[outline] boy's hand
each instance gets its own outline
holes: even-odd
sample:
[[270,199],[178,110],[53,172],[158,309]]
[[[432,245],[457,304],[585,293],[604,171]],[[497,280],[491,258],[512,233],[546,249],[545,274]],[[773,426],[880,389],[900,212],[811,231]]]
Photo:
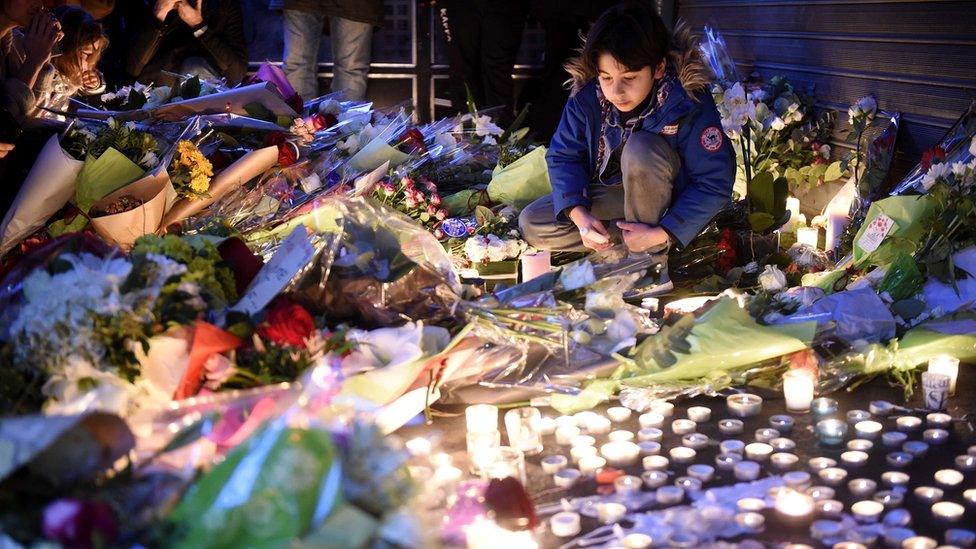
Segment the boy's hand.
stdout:
[[667,232],[663,229],[659,227],[655,227],[641,223],[620,221],[616,223],[622,232],[624,242],[630,251],[635,252],[642,252],[651,251],[656,252],[666,247],[669,242],[670,238]]
[[570,210],[568,216],[579,229],[584,246],[597,251],[611,247],[610,236],[607,230],[601,221],[595,217],[583,206],[577,206]]

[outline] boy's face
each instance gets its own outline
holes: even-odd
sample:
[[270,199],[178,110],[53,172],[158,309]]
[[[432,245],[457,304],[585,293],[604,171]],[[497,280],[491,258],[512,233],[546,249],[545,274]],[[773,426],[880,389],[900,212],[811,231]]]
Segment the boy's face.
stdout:
[[40,0],[0,0],[0,6],[5,17],[20,26],[25,26],[29,24],[34,13],[42,9],[42,4]]
[[604,96],[621,112],[628,112],[639,106],[647,97],[653,88],[655,79],[662,78],[664,73],[664,61],[652,72],[651,67],[647,66],[635,71],[623,66],[611,54],[605,53],[598,58],[599,73],[598,78]]

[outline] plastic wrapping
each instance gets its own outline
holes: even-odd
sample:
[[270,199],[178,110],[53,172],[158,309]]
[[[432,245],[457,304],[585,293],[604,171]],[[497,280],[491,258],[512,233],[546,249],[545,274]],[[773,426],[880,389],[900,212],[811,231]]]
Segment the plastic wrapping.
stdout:
[[706,25],[704,31],[705,35],[700,45],[702,53],[715,75],[716,79],[725,89],[740,81],[734,61],[728,51],[724,38],[718,30]]
[[896,323],[887,306],[873,289],[866,289],[844,291],[827,296],[807,307],[802,308],[792,315],[778,320],[776,324],[785,324],[815,321],[821,326],[832,320],[835,324],[835,335],[848,342],[863,340],[871,342],[887,341],[895,336]]
[[[967,155],[970,141],[976,133],[976,100],[974,100],[966,111],[940,140],[936,147],[946,154],[946,162],[962,161],[962,156]],[[922,189],[921,182],[927,171],[927,166],[920,162],[891,192],[892,195],[897,195],[917,192]]]

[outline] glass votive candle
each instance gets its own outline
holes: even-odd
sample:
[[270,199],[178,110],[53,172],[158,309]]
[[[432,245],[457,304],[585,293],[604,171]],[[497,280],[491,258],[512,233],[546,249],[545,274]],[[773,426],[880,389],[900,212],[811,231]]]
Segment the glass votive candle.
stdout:
[[607,460],[601,456],[591,455],[593,456],[588,456],[581,459],[578,465],[581,472],[587,475],[594,475],[599,470],[607,466]]
[[650,405],[650,411],[658,413],[665,417],[672,417],[674,409],[674,404],[670,402],[663,400],[653,400]]
[[720,442],[719,447],[721,453],[729,453],[742,454],[744,451],[745,444],[743,441],[736,439],[728,439]]
[[768,460],[770,455],[773,453],[773,448],[769,444],[761,442],[754,442],[746,445],[744,449],[746,458],[753,461],[762,462]]
[[624,504],[615,502],[596,502],[597,519],[604,524],[613,524],[618,522],[624,518],[627,513],[627,509]]
[[944,493],[943,489],[929,486],[919,486],[912,491],[916,499],[926,504],[931,504],[942,500]]
[[629,419],[632,414],[632,410],[629,408],[621,406],[615,406],[607,409],[607,414],[612,422],[623,422]]
[[586,457],[599,455],[597,449],[593,446],[575,446],[570,449],[570,456],[574,462],[579,463],[581,459]]
[[954,502],[942,501],[933,504],[931,508],[934,517],[942,522],[953,523],[958,522],[962,518],[965,511],[964,507]]
[[609,433],[608,436],[608,440],[612,442],[631,442],[635,439],[635,435],[633,432],[624,430],[617,430]]
[[740,434],[744,431],[744,424],[741,420],[735,419],[723,419],[718,422],[719,430],[721,434],[728,436]]
[[801,518],[808,519],[812,517],[815,507],[815,502],[812,497],[802,492],[789,489],[780,492],[774,500],[774,507],[778,514],[790,518]]
[[956,383],[958,375],[960,359],[949,355],[939,355],[929,359],[927,371],[948,376],[950,380],[949,394],[954,395],[956,391]]
[[964,481],[964,475],[960,472],[954,469],[942,469],[934,472],[934,479],[937,484],[946,488],[952,489],[957,487]]
[[796,443],[792,439],[783,437],[779,437],[773,439],[768,442],[776,451],[786,452],[790,452],[796,448]]
[[540,434],[544,436],[551,435],[555,432],[556,427],[556,423],[555,419],[547,416],[541,416],[538,421],[536,427]]
[[684,489],[677,486],[661,486],[656,492],[656,497],[659,503],[663,505],[675,505],[683,501],[685,493]]
[[699,433],[690,433],[682,436],[682,445],[693,449],[698,450],[705,448],[709,442],[709,436]]
[[682,446],[671,448],[669,451],[670,459],[675,463],[686,464],[694,461],[697,453],[694,449]]
[[651,547],[653,543],[653,538],[647,534],[639,533],[631,533],[624,536],[621,541],[622,546],[626,549],[646,549]]
[[907,439],[908,435],[906,433],[898,431],[891,431],[887,432],[883,432],[881,437],[883,446],[893,448],[901,446]]
[[730,395],[725,399],[729,410],[732,414],[738,417],[751,417],[759,414],[762,408],[762,398],[757,395],[746,393],[739,393]]
[[842,463],[851,468],[859,468],[865,465],[869,459],[869,455],[865,452],[854,450],[848,450],[850,451],[843,452],[840,457]]
[[815,398],[811,403],[810,410],[813,415],[815,420],[825,419],[834,415],[838,412],[839,406],[838,402],[834,399],[823,397]]
[[876,492],[872,499],[882,504],[887,509],[900,508],[904,501],[904,495],[902,491],[888,490],[882,490]]
[[527,455],[539,454],[543,450],[542,435],[537,428],[542,415],[538,408],[530,407],[522,407],[509,410],[504,415],[505,426],[509,441],[509,446],[518,449]]
[[640,449],[635,443],[627,441],[619,441],[615,442],[608,442],[600,447],[600,453],[612,467],[624,467],[632,465],[636,463],[640,454]]
[[581,530],[581,518],[579,514],[574,512],[564,511],[554,514],[550,519],[550,530],[552,534],[558,537],[573,537],[579,534]]
[[958,470],[963,471],[970,472],[976,470],[976,456],[972,456],[967,454],[963,454],[955,457],[954,460],[955,466]]
[[686,493],[693,494],[700,492],[703,486],[703,482],[699,479],[689,476],[683,476],[685,477],[680,477],[675,480],[675,486],[682,488]]
[[867,452],[870,452],[874,446],[874,442],[866,439],[853,439],[847,442],[846,446],[848,450]]
[[848,428],[848,424],[840,420],[831,418],[819,421],[816,425],[816,433],[821,444],[829,446],[833,446],[841,444],[846,436]]
[[809,411],[814,397],[815,381],[815,377],[811,371],[806,369],[791,369],[784,373],[782,378],[783,382],[783,390],[786,403],[786,409],[791,412],[798,413],[805,413]]
[[689,419],[697,423],[704,423],[710,420],[712,411],[709,407],[703,406],[693,406],[688,408],[687,413],[688,419]]
[[778,414],[780,415],[774,415],[769,418],[770,427],[778,431],[783,434],[789,434],[792,430],[795,424],[795,421],[793,417],[788,415]]
[[498,430],[498,407],[488,404],[478,404],[468,406],[465,410],[467,432],[472,433],[488,433]]
[[573,439],[581,434],[581,430],[576,425],[563,425],[556,428],[555,433],[555,438],[558,445],[570,445]]
[[843,503],[837,500],[829,499],[816,501],[817,515],[828,518],[836,518],[842,515],[844,508]]
[[730,471],[734,469],[734,465],[742,461],[742,456],[738,454],[728,453],[721,453],[715,456],[715,461],[716,467],[721,470]]
[[886,462],[890,467],[897,468],[907,468],[913,463],[913,456],[906,452],[891,452],[886,457]]
[[668,475],[666,472],[659,470],[650,470],[642,473],[641,477],[644,485],[651,489],[655,489],[665,485],[668,481]]
[[631,494],[640,491],[643,483],[639,477],[628,475],[624,475],[614,480],[614,487],[617,494]]
[[736,514],[734,518],[737,525],[746,530],[753,533],[759,532],[764,528],[765,518],[762,514],[755,512],[742,512]]
[[851,507],[851,512],[857,521],[863,523],[874,523],[878,521],[884,509],[884,505],[874,500],[862,500],[854,503]]
[[891,402],[880,400],[871,401],[869,405],[869,412],[873,415],[880,417],[886,417],[892,414],[895,410],[895,406]]
[[923,536],[913,536],[903,541],[901,545],[902,549],[936,549],[938,546],[938,542],[931,538]]
[[737,510],[741,512],[760,512],[766,509],[766,504],[765,500],[761,498],[748,497],[746,498],[741,498],[737,500],[736,505]]
[[608,418],[594,414],[594,416],[588,418],[585,427],[586,433],[593,435],[601,435],[609,433],[612,428],[612,423]]
[[848,423],[852,424],[852,425],[862,421],[870,420],[871,414],[867,411],[858,409],[847,411],[845,416]]
[[783,481],[785,486],[798,490],[805,490],[811,486],[812,478],[810,474],[804,471],[791,471],[783,474]]
[[781,436],[781,433],[777,429],[769,428],[760,428],[755,431],[755,438],[757,442],[767,443],[772,440]]
[[812,486],[806,490],[806,493],[817,501],[830,500],[835,498],[836,490],[828,486]]
[[902,444],[902,451],[910,454],[917,459],[923,458],[927,453],[929,446],[927,443],[920,441],[907,441]]
[[761,471],[761,467],[759,463],[752,461],[741,461],[735,465],[733,471],[736,479],[742,481],[752,481],[757,479]]
[[663,432],[660,428],[654,427],[647,427],[640,429],[637,433],[637,437],[638,441],[648,441],[661,442],[663,439]]
[[901,416],[896,419],[896,428],[900,431],[909,433],[919,429],[922,425],[922,421],[920,418],[913,416]]
[[649,412],[640,415],[638,418],[639,423],[642,428],[659,428],[663,426],[665,419],[662,414],[655,412]]
[[672,430],[674,434],[682,435],[688,433],[695,432],[697,428],[697,424],[693,421],[689,419],[675,419],[671,424]]
[[837,486],[844,482],[847,476],[847,471],[838,467],[831,467],[829,468],[823,469],[818,472],[818,476],[820,480],[829,486]]
[[480,474],[493,458],[495,449],[500,446],[501,438],[500,431],[496,431],[485,433],[475,433],[467,432],[466,439],[467,451],[471,458],[474,472]]
[[799,461],[799,457],[795,454],[786,452],[778,452],[772,454],[770,457],[770,463],[773,468],[782,471],[786,471],[795,467]]
[[879,422],[871,420],[865,420],[856,423],[854,426],[856,435],[860,438],[871,440],[877,439],[883,429],[883,425]]
[[906,486],[910,480],[910,476],[906,473],[899,471],[889,471],[882,473],[881,480],[884,485],[890,487],[902,487]]
[[587,435],[579,435],[570,439],[570,446],[574,447],[581,446],[595,446],[596,440],[593,436]]
[[519,449],[507,446],[500,446],[494,450],[494,459],[484,468],[489,478],[503,479],[509,477],[517,478],[524,485],[526,481],[525,464],[524,453]]
[[669,460],[667,457],[660,455],[651,455],[643,458],[642,461],[643,468],[646,470],[657,470],[662,471],[667,469],[669,465]]
[[848,491],[856,498],[861,499],[871,497],[877,489],[877,484],[874,480],[863,478],[859,478],[848,481]]
[[557,487],[566,488],[571,487],[582,475],[580,470],[572,468],[565,468],[556,472],[553,476],[553,482]]
[[930,445],[942,445],[949,441],[949,432],[943,429],[934,428],[932,429],[926,429],[923,433],[923,440]]
[[930,413],[926,415],[926,425],[930,428],[935,428],[946,429],[952,424],[952,417],[945,413],[938,412],[934,413]]
[[831,458],[825,457],[815,457],[808,460],[808,465],[811,471],[815,473],[819,472],[821,470],[837,466],[837,461]]
[[687,471],[688,475],[699,480],[704,483],[711,481],[714,476],[715,468],[706,464],[693,464],[688,466]]
[[551,455],[543,457],[540,463],[544,473],[549,474],[554,474],[568,465],[568,459],[562,455]]
[[662,447],[661,443],[654,441],[641,441],[637,443],[641,456],[656,455],[660,453]]

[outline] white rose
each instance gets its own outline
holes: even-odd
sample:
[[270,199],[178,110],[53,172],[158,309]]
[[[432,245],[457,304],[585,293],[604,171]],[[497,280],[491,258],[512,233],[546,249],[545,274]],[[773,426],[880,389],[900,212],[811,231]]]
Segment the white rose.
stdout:
[[785,288],[787,283],[786,276],[780,269],[773,265],[767,265],[764,271],[759,276],[759,281],[764,291],[771,292],[778,292]]
[[776,132],[784,129],[787,126],[781,117],[773,115],[763,124]]

